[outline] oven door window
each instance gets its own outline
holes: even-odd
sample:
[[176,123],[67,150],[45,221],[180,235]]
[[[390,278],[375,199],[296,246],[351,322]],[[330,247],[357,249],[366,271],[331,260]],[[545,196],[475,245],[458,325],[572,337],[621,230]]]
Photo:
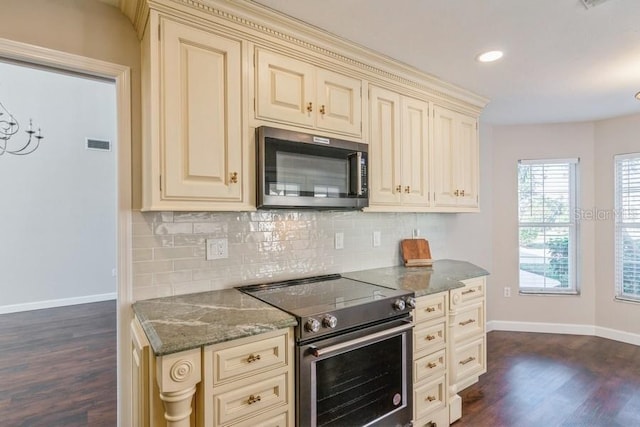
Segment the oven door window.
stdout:
[[349,150],[293,142],[270,139],[266,145],[265,162],[265,194],[273,196],[330,198],[343,198],[348,196],[350,176],[349,169]]
[[406,394],[404,351],[404,335],[397,335],[387,339],[317,361],[312,368],[312,377],[316,379],[315,400],[316,426],[365,426],[407,405]]

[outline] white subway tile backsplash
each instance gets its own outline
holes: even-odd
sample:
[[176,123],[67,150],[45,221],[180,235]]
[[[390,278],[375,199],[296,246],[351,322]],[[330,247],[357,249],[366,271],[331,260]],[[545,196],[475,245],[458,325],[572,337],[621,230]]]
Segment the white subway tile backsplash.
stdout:
[[[214,289],[223,289],[245,284],[323,274],[397,265],[401,262],[399,240],[411,237],[413,228],[421,229],[421,237],[429,239],[433,256],[440,259],[446,256],[448,230],[455,225],[455,215],[400,213],[375,213],[352,211],[315,211],[275,210],[251,212],[133,212],[134,299],[142,299]],[[205,260],[205,242],[207,238],[228,238],[229,258],[209,261]],[[344,232],[345,246],[343,250],[334,250],[334,233]],[[373,231],[380,231],[382,244],[374,248],[371,240]]]

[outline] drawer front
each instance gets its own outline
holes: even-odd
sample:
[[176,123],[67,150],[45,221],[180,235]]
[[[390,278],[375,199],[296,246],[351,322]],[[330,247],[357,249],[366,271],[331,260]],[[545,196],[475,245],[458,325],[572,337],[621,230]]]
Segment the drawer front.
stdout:
[[485,333],[484,302],[480,302],[476,304],[470,305],[461,309],[451,318],[452,334],[453,342],[459,342],[462,340],[476,336],[480,336]]
[[485,297],[485,280],[483,276],[479,278],[471,279],[464,281],[465,287],[452,290],[451,293],[451,306],[452,308],[476,301]]
[[214,385],[239,377],[245,377],[256,372],[272,369],[287,365],[287,335],[281,335],[275,337],[245,344],[220,350],[214,352],[213,359]]
[[453,376],[452,381],[453,384],[463,381],[471,377],[479,376],[486,371],[486,361],[485,336],[461,346],[456,349],[453,356],[451,371]]
[[446,353],[444,349],[414,361],[414,383],[417,383],[434,375],[441,375],[446,369]]
[[426,418],[419,419],[413,423],[413,427],[445,427],[450,425],[449,420],[449,413],[448,408],[445,408],[429,414]]
[[416,301],[416,307],[414,313],[415,323],[418,323],[442,317],[446,314],[446,308],[447,292],[433,296],[429,296],[418,298]]
[[420,419],[437,410],[446,407],[447,390],[446,383],[446,377],[443,375],[435,380],[416,388],[414,394],[415,419]]
[[445,321],[427,326],[416,325],[414,328],[414,353],[426,351],[433,352],[444,348],[446,343],[446,326]]
[[288,412],[284,412],[274,416],[268,415],[264,417],[259,416],[257,417],[253,417],[243,422],[233,424],[234,427],[292,427],[289,423],[289,417]]
[[281,375],[244,386],[234,390],[214,396],[214,406],[218,425],[226,424],[239,418],[250,416],[287,403],[287,398],[288,394],[287,389],[287,373]]

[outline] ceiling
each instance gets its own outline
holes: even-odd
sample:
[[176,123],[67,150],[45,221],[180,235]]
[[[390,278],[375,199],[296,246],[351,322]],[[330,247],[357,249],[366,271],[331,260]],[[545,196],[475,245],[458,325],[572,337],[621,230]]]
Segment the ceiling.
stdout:
[[[640,102],[633,97],[640,89],[640,0],[610,0],[587,10],[579,0],[261,0],[254,1],[411,65],[423,71],[487,97],[491,100],[481,115],[482,122],[494,124],[513,124],[588,121],[636,113],[640,113]],[[474,60],[478,53],[497,48],[505,52],[504,58],[494,63],[483,64]]]

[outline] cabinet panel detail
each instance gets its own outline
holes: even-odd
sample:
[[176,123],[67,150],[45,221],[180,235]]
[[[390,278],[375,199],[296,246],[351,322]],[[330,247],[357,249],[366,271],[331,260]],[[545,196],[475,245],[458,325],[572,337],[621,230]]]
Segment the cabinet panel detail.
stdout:
[[287,364],[287,354],[286,350],[287,338],[286,334],[276,337],[242,345],[222,350],[216,351],[213,359],[214,385],[229,380],[239,377],[244,377],[251,374],[268,369],[276,368]]
[[446,376],[442,376],[435,379],[435,380],[422,385],[415,389],[414,396],[414,401],[416,418],[423,418],[433,411],[446,407],[447,401],[447,397]]

